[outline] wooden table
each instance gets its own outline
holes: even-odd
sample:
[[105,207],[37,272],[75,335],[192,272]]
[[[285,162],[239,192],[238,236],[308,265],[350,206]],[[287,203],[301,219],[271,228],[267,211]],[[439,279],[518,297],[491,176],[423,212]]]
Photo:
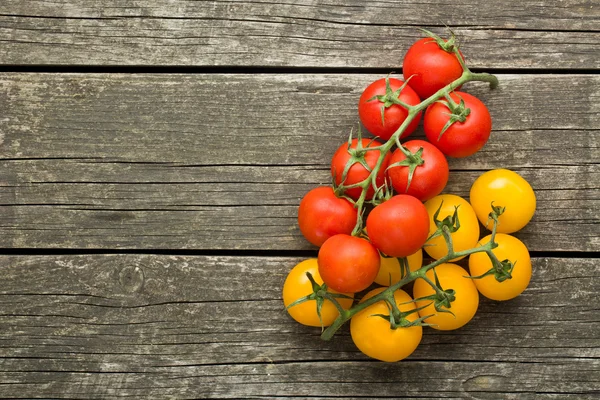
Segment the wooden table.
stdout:
[[[394,1],[350,1],[1,0],[0,9],[0,398],[351,398],[596,399],[600,394],[599,250],[600,166],[600,4],[595,0],[531,1],[494,1],[459,0],[443,4]],[[422,344],[408,360],[393,364],[371,361],[354,348],[346,326],[330,343],[319,340],[320,331],[295,324],[284,312],[280,294],[284,277],[294,264],[317,253],[299,233],[295,217],[299,200],[310,188],[329,183],[329,158],[358,121],[356,103],[368,82],[400,69],[404,53],[425,27],[443,34],[445,24],[455,29],[470,67],[497,74],[501,86],[492,92],[484,84],[469,84],[466,89],[488,103],[494,122],[492,137],[484,149],[470,158],[451,160],[451,177],[446,191],[466,196],[473,179],[485,170],[502,167],[514,169],[532,183],[539,200],[535,219],[519,234],[533,255],[534,277],[525,294],[507,304],[483,300],[474,321],[456,332],[426,331]]]

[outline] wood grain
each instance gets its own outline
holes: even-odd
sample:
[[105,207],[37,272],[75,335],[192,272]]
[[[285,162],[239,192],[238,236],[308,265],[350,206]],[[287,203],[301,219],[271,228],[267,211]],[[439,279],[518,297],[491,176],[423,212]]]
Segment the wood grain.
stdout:
[[287,271],[301,259],[274,257],[199,257],[139,255],[85,255],[79,256],[1,256],[0,265],[2,276],[0,326],[0,396],[31,398],[118,398],[122,397],[153,398],[261,398],[288,397],[377,398],[400,397],[492,399],[496,398],[543,399],[561,398],[592,399],[600,390],[600,324],[597,318],[599,295],[597,289],[600,267],[596,259],[534,258],[534,276],[529,288],[516,300],[500,303],[482,299],[477,316],[466,327],[454,332],[439,332],[427,328],[422,344],[408,360],[390,365],[367,359],[354,348],[346,326],[331,342],[321,342],[319,329],[304,327],[293,322],[281,307],[280,290]]
[[[388,398],[461,399],[597,399],[600,395],[600,328],[599,313],[600,189],[600,75],[600,4],[595,0],[521,1],[454,0],[450,3],[405,1],[185,0],[27,0],[1,0],[0,5],[0,70],[5,71],[54,71],[58,73],[0,73],[0,253],[20,252],[24,255],[0,256],[0,398],[112,399],[125,398],[384,399]],[[494,130],[489,144],[472,158],[450,161],[452,171],[447,191],[467,196],[471,182],[485,169],[513,168],[533,184],[539,205],[532,223],[517,234],[534,253],[532,283],[522,296],[510,302],[481,301],[477,315],[469,325],[453,333],[426,329],[421,346],[407,361],[391,364],[369,360],[354,347],[346,325],[330,343],[319,340],[320,330],[298,325],[287,316],[280,299],[283,279],[302,254],[317,254],[296,229],[296,209],[302,195],[315,186],[329,183],[329,158],[357,123],[356,103],[362,90],[379,72],[400,71],[405,50],[421,35],[418,26],[442,33],[446,24],[456,32],[470,67],[521,74],[500,75],[501,86],[495,92],[478,83],[464,88],[484,100],[493,114]],[[52,249],[54,254],[92,251],[97,254],[32,256]],[[89,72],[161,72],[141,74],[105,74]],[[185,250],[197,256],[165,255]],[[112,254],[122,248],[133,254]]]
[[0,6],[0,63],[6,65],[204,66],[277,67],[400,68],[406,50],[421,35],[417,27],[432,29],[441,34],[447,24],[460,36],[465,54],[472,66],[485,68],[556,69],[591,69],[600,67],[598,22],[600,15],[598,3],[592,0],[564,0],[559,2],[527,1],[516,4],[510,0],[496,1],[492,7],[484,0],[456,0],[451,6],[434,2],[394,1],[311,1],[307,2],[279,1],[206,1],[158,0],[148,3],[130,0],[114,0],[108,4],[91,0],[26,1],[4,0]]
[[[94,248],[299,250],[313,249],[301,236],[296,224],[296,209],[301,198],[310,188],[329,183],[328,160],[357,122],[356,103],[362,89],[378,75],[306,75],[289,74],[243,75],[1,74],[0,79],[0,107],[4,112],[0,125],[0,248]],[[598,203],[600,110],[598,100],[600,77],[583,75],[500,75],[501,87],[493,92],[479,83],[464,88],[488,103],[495,124],[491,139],[482,151],[467,159],[451,160],[452,174],[446,191],[468,196],[469,186],[482,171],[494,168],[513,168],[531,182],[538,196],[538,209],[533,221],[519,235],[533,251],[599,251]]]

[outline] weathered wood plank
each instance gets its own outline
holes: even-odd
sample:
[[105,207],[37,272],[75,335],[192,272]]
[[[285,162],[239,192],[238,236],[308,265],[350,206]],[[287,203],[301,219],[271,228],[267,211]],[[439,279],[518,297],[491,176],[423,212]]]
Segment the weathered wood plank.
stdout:
[[[358,121],[357,106],[359,95],[370,82],[383,76],[365,74],[38,74],[2,73],[0,77],[0,105],[3,111],[0,127],[3,138],[1,158],[57,158],[96,159],[131,162],[165,162],[200,165],[291,164],[324,164],[322,151],[333,152]],[[548,154],[558,146],[566,153],[573,148],[593,152],[596,148],[575,143],[565,146],[559,134],[563,130],[567,139],[572,131],[588,131],[592,138],[600,123],[600,75],[499,75],[500,87],[492,91],[482,83],[467,84],[463,89],[482,99],[491,110],[495,131],[515,131],[514,136]],[[525,161],[527,155],[520,152],[504,152],[504,158]],[[552,135],[549,143],[536,137]],[[578,138],[585,138],[586,132],[578,132]]]
[[[296,229],[296,208],[301,197],[312,187],[329,182],[328,162],[335,149],[357,122],[356,105],[360,92],[375,75],[98,75],[4,74],[0,76],[0,106],[4,111],[0,126],[0,247],[219,249],[312,249]],[[501,75],[501,87],[494,92],[479,84],[466,88],[487,102],[494,118],[494,133],[484,149],[469,159],[451,160],[452,174],[447,190],[467,197],[470,185],[482,170],[504,167],[518,171],[531,182],[538,194],[538,211],[531,224],[519,234],[534,251],[598,251],[599,245],[598,203],[600,111],[598,100],[600,76]]]
[[289,1],[207,1],[159,0],[146,4],[131,0],[111,1],[110,5],[92,0],[26,1],[4,0],[0,7],[0,63],[7,65],[96,65],[259,66],[382,68],[400,68],[405,50],[420,34],[415,27],[426,27],[441,32],[444,24],[452,27],[463,40],[465,52],[472,66],[488,68],[526,68],[579,69],[598,68],[600,6],[594,0],[565,0],[558,2],[530,1],[515,3],[510,0],[496,1],[493,8],[484,0],[458,0],[448,4],[399,1],[313,1],[300,3]]
[[280,289],[287,271],[297,262],[298,258],[141,256],[137,255],[98,255],[86,256],[0,256],[0,270],[4,278],[0,293],[0,358],[0,396],[80,398],[132,397],[229,398],[296,396],[381,398],[405,396],[431,398],[558,398],[591,399],[600,392],[600,324],[598,313],[600,266],[596,259],[535,258],[532,285],[517,300],[499,303],[482,299],[478,313],[471,323],[456,332],[426,331],[422,344],[409,359],[395,365],[368,360],[353,347],[346,327],[330,342],[320,342],[318,329],[303,327],[292,321],[282,308]]

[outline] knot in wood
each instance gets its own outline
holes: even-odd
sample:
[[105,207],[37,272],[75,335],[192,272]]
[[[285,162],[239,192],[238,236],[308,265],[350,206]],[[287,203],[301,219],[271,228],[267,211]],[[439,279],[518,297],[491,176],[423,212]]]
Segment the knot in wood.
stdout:
[[127,266],[122,269],[119,273],[119,284],[123,287],[125,291],[132,293],[140,292],[143,288],[145,278],[143,270],[138,266]]

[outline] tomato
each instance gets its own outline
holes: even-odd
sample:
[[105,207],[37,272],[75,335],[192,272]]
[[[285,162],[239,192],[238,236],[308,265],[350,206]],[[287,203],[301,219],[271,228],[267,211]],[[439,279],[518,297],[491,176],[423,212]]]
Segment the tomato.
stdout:
[[[376,315],[390,315],[389,305],[382,300],[356,313],[351,319],[350,328],[352,340],[360,351],[370,357],[381,361],[394,362],[404,359],[414,352],[422,338],[422,326],[398,327],[392,330],[390,321]],[[398,289],[394,294],[394,300],[401,312],[409,312],[415,309],[412,299],[407,293]],[[366,293],[361,302],[381,292],[386,288],[378,288]],[[414,312],[405,317],[411,322],[418,318],[418,313]]]
[[[379,271],[375,279],[376,283],[383,286],[390,286],[400,281],[402,277],[400,264],[397,258],[393,257],[382,257],[381,258]],[[423,259],[422,250],[420,249],[407,257],[408,265],[410,271],[413,272],[421,268]]]
[[326,240],[320,249],[318,255],[319,272],[324,282],[332,289],[341,292],[355,293],[363,290],[372,284],[378,272],[380,265],[380,255],[373,245],[365,239],[344,234],[338,234]]
[[396,257],[404,257],[412,254],[422,247],[428,237],[429,227],[429,219],[426,207],[416,198],[412,196],[403,194],[394,196],[390,199],[378,205],[369,213],[366,223],[369,237],[374,246],[386,255]]
[[454,112],[464,116],[464,122],[458,121],[452,124],[440,135],[451,118],[452,111],[444,104],[437,102],[429,106],[425,113],[423,127],[428,140],[446,155],[452,157],[466,157],[475,153],[483,147],[489,138],[492,127],[492,120],[489,112],[485,104],[475,97],[467,93],[461,92],[454,92],[449,96],[458,104],[464,99],[464,105],[471,111],[465,116],[466,110]]
[[[492,251],[499,261],[510,260],[513,264],[513,269],[511,273],[511,278],[498,283],[494,275],[489,275],[482,278],[473,280],[477,288],[481,294],[490,299],[499,301],[513,299],[522,293],[527,287],[530,281],[532,273],[531,259],[529,253],[525,244],[515,237],[506,234],[498,233],[495,237],[495,241],[499,246]],[[492,263],[485,252],[471,254],[469,258],[469,268],[472,276],[480,276],[484,274],[492,268]],[[481,240],[481,243],[486,243],[490,240],[491,234]]]
[[[441,193],[447,183],[449,176],[449,168],[448,163],[443,153],[430,143],[422,140],[411,140],[402,145],[414,156],[407,157],[401,149],[396,149],[392,155],[388,168],[387,173],[393,187],[397,193],[403,193],[411,195],[422,201],[425,201]],[[409,187],[408,184],[410,170],[410,166],[392,166],[400,162],[410,162],[416,164],[420,164],[414,170]],[[419,155],[420,148],[422,153]]]
[[[404,82],[398,79],[392,78],[383,78],[372,83],[365,89],[360,97],[358,106],[359,118],[362,123],[369,132],[383,140],[387,140],[397,131],[408,115],[408,110],[401,105],[393,103],[394,99],[399,100],[404,103],[413,106],[419,104],[421,100],[415,91],[408,85],[403,88],[399,94],[395,93],[400,89]],[[403,138],[411,134],[417,127],[420,121],[422,113],[420,111],[409,124],[400,137]],[[386,81],[390,83],[388,89]],[[378,100],[377,96],[382,96]],[[382,115],[382,107],[384,111]]]
[[496,169],[485,172],[476,179],[470,190],[470,202],[480,222],[491,230],[493,222],[488,220],[488,215],[492,211],[491,203],[498,207],[505,207],[505,211],[498,219],[497,233],[513,233],[523,228],[532,218],[536,209],[536,196],[530,184],[517,173],[506,169]]
[[306,239],[311,243],[317,246],[321,246],[329,237],[341,233],[350,234],[353,230],[357,222],[357,217],[356,210],[351,202],[344,198],[337,197],[331,187],[318,187],[309,191],[303,198],[300,203],[298,211],[298,221],[300,230]]
[[422,99],[428,98],[442,88],[459,78],[462,74],[463,70],[458,59],[454,53],[443,50],[436,42],[433,38],[428,37],[419,40],[410,47],[404,58],[403,65],[403,75],[406,81],[410,78],[409,83],[410,85]]
[[[469,249],[475,247],[478,241],[480,232],[478,219],[473,209],[467,201],[457,195],[449,194],[443,194],[428,200],[425,204],[430,220],[430,224],[429,235],[431,235],[438,229],[435,224],[433,218],[441,203],[442,205],[438,218],[441,221],[445,218],[454,214],[455,206],[458,206],[458,216],[460,227],[456,232],[451,233],[454,251],[456,252]],[[448,254],[448,249],[444,237],[441,235],[427,241],[424,249],[428,255],[437,260]],[[453,259],[452,261],[459,260],[465,256]]]
[[[347,186],[361,182],[369,176],[370,172],[376,165],[380,154],[380,150],[374,150],[366,151],[370,147],[376,147],[382,145],[380,142],[369,139],[361,139],[361,145],[364,150],[357,150],[358,143],[358,139],[352,139],[349,150],[348,142],[339,147],[332,158],[331,169],[332,176],[334,177],[336,186],[342,184],[344,170],[349,160],[354,156],[359,158],[364,156],[364,160],[369,167],[369,170],[359,163],[355,163],[349,168],[343,184]],[[385,173],[391,154],[387,153],[384,159],[376,177],[376,183],[379,188],[384,184],[385,178]],[[362,191],[361,187],[357,187],[346,190],[345,195],[356,200],[360,197]],[[371,185],[367,191],[366,200],[373,198],[374,190]]]
[[[305,273],[309,272],[317,284],[322,285],[323,281],[319,274],[317,259],[313,258],[301,262],[294,267],[288,274],[284,283],[282,297],[286,307],[297,300],[313,293],[312,285]],[[309,300],[286,309],[292,318],[303,325],[312,326],[322,326],[317,313],[317,305],[316,300]],[[323,326],[328,326],[340,315],[337,309],[331,301],[325,300],[320,310]],[[352,307],[353,299],[337,298],[337,300],[344,309]],[[353,297],[353,294],[346,293],[347,296]],[[328,289],[329,292],[336,293],[335,291]]]
[[[442,289],[446,291],[451,289],[455,292],[454,296],[455,300],[451,302],[449,308],[442,306],[442,310],[446,310],[451,311],[454,315],[447,312],[438,312],[436,311],[432,300],[420,300],[416,301],[418,307],[426,307],[418,311],[421,317],[432,315],[423,322],[435,325],[431,327],[440,330],[452,330],[460,328],[470,321],[476,313],[479,302],[479,297],[477,289],[473,281],[466,270],[455,264],[449,263],[445,263],[435,267],[435,271]],[[413,292],[415,299],[433,295],[435,291],[428,282],[422,279],[416,279],[414,283]],[[435,282],[433,269],[427,271],[426,275],[431,281]]]

